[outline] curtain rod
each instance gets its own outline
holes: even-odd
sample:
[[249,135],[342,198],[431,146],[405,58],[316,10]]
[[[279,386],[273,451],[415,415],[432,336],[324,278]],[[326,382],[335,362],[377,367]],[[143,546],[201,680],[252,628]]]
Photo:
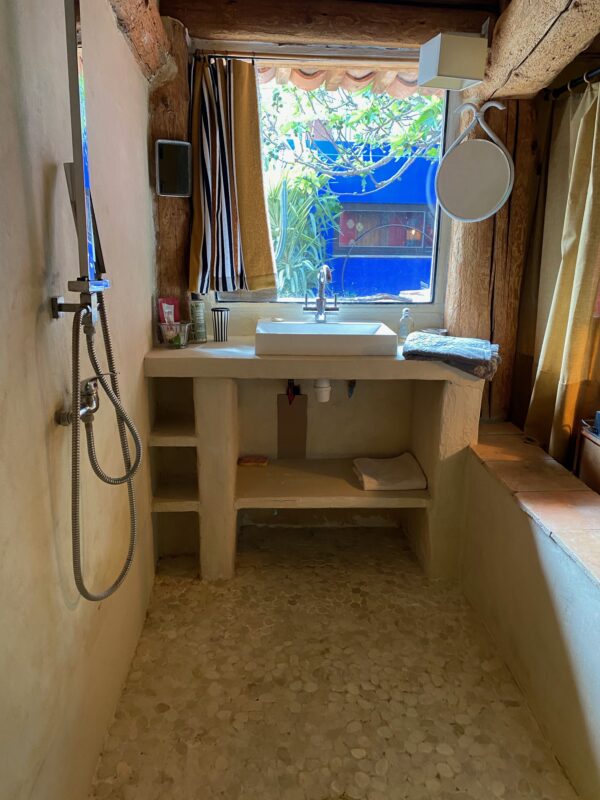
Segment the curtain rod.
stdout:
[[418,50],[410,48],[396,48],[384,46],[362,46],[299,44],[300,45],[271,43],[257,41],[215,40],[202,39],[194,37],[189,46],[195,60],[204,57],[240,59],[250,61],[259,61],[270,64],[287,63],[307,63],[320,64],[337,63],[341,65],[348,64],[358,64],[368,66],[379,64],[396,68],[417,66],[419,57]]
[[208,57],[241,60],[251,62],[256,62],[260,61],[266,64],[283,64],[287,63],[296,64],[316,64],[321,65],[330,64],[366,66],[370,67],[377,65],[401,68],[414,68],[418,67],[418,61],[404,58],[387,58],[380,56],[375,57],[361,56],[322,55],[298,53],[274,54],[244,52],[231,50],[227,51],[218,51],[196,50],[193,55],[194,61]]
[[553,99],[558,97],[567,92],[570,92],[574,89],[584,84],[588,84],[600,80],[600,66],[587,71],[581,76],[571,80],[565,84],[555,89],[551,89],[547,90],[547,97]]

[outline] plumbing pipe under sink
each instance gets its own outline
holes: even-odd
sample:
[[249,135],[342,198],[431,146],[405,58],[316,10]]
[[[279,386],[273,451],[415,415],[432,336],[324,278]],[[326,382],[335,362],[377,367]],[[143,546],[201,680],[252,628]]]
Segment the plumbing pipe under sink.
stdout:
[[331,381],[328,379],[321,378],[316,380],[313,385],[315,390],[315,395],[318,403],[326,403],[330,400],[332,388]]

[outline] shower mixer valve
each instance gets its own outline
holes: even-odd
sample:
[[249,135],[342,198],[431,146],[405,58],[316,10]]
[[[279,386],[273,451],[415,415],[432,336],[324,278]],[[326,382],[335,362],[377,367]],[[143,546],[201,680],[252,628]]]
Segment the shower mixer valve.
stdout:
[[[93,421],[93,417],[100,405],[100,397],[98,389],[98,381],[96,377],[92,377],[81,381],[80,388],[80,409],[79,414],[81,422],[85,423],[89,423]],[[55,415],[55,420],[57,424],[66,427],[71,426],[73,419],[72,409],[57,411]]]
[[91,378],[81,382],[81,388],[80,417],[84,423],[92,420],[94,413],[99,409],[100,398],[98,390],[98,380],[95,378]]

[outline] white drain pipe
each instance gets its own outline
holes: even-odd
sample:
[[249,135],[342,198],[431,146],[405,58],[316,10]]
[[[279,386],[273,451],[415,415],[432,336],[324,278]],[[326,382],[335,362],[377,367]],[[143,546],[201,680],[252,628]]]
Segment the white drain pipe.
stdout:
[[324,378],[315,380],[314,384],[313,384],[315,391],[317,402],[321,403],[325,403],[329,402],[331,395],[332,387],[330,379],[322,379]]

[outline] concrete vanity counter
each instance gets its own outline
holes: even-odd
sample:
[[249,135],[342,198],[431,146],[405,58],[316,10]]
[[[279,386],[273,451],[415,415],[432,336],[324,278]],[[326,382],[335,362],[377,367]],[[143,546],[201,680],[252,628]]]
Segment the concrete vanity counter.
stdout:
[[[403,360],[400,348],[396,356],[256,356],[252,337],[239,337],[224,343],[210,343],[181,350],[155,349],[146,355],[144,365],[152,399],[153,417],[150,439],[155,513],[192,512],[199,514],[201,575],[207,579],[229,578],[234,572],[238,512],[247,509],[302,508],[400,509],[403,524],[415,552],[428,576],[447,578],[457,576],[465,459],[469,445],[476,442],[484,381],[441,363]],[[389,457],[411,450],[428,478],[426,491],[363,491],[352,471],[352,460],[358,456]],[[288,378],[301,383],[302,394],[306,396],[306,459],[279,458],[277,396],[284,393]],[[313,380],[326,377],[334,386],[331,402],[317,403]],[[238,456],[257,453],[269,456],[268,467],[238,467]],[[355,391],[350,393],[347,381],[357,381]]]
[[452,384],[471,388],[477,392],[481,392],[482,380],[440,362],[410,361],[404,359],[400,347],[397,356],[337,356],[259,356],[255,354],[253,337],[235,337],[224,343],[209,343],[178,350],[157,348],[146,354],[144,366],[146,377],[199,377],[249,379],[290,378],[316,378],[370,380],[409,380],[446,381]]

